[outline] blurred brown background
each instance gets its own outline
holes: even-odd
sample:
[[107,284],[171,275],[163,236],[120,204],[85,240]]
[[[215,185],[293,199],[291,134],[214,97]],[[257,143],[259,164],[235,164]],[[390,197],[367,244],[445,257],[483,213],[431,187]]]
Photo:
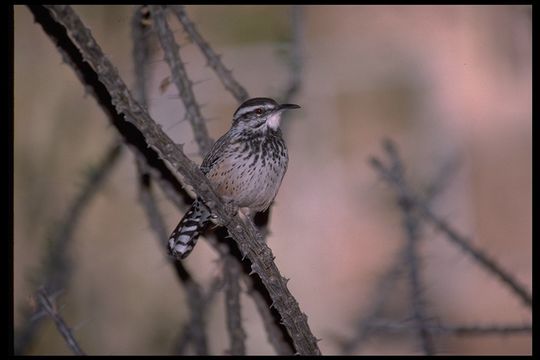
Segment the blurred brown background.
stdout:
[[[458,165],[434,209],[531,289],[532,285],[532,67],[531,6],[306,6],[302,8],[302,89],[293,100],[303,108],[288,119],[286,134],[291,163],[272,211],[269,242],[281,272],[292,280],[287,284],[304,312],[324,354],[340,354],[338,338],[350,338],[372,295],[378,278],[387,269],[404,240],[400,216],[392,191],[366,162],[371,155],[382,155],[381,140],[389,136],[398,143],[411,182],[419,189],[425,188],[443,165],[455,158]],[[29,281],[39,268],[49,235],[82,185],[87,168],[96,163],[117,134],[91,96],[86,96],[83,87],[25,6],[15,6],[14,275],[15,328],[22,322],[19,310],[34,290]],[[57,301],[82,347],[90,354],[167,354],[187,317],[185,298],[138,202],[136,173],[132,154],[127,150],[82,218],[69,253],[75,264],[72,282]],[[289,75],[287,45],[291,33],[288,6],[187,6],[187,11],[202,33],[252,96],[281,97]],[[422,248],[423,293],[430,317],[451,324],[504,324],[532,322],[529,310],[501,284],[429,227]],[[171,21],[203,110],[213,139],[226,132],[237,104],[213,74],[195,45],[190,44],[177,21]],[[130,31],[132,6],[74,6],[76,10],[128,84],[133,85]],[[160,51],[152,54],[149,111],[177,143],[186,143],[185,152],[199,163],[199,157],[174,86],[161,93],[158,87],[169,71]],[[437,336],[434,344],[440,354],[531,354],[531,335],[508,336]],[[220,270],[217,255],[202,239],[185,265],[205,287]],[[251,299],[243,295],[243,317],[248,335],[248,354],[273,353]],[[420,351],[413,337],[373,337],[361,349],[362,354],[414,354]],[[221,294],[207,316],[211,352],[220,355],[228,345]],[[31,354],[70,354],[51,321],[46,320],[31,350]],[[159,203],[171,230],[182,216],[160,192]],[[401,314],[407,314],[407,289],[397,286],[392,297]]]

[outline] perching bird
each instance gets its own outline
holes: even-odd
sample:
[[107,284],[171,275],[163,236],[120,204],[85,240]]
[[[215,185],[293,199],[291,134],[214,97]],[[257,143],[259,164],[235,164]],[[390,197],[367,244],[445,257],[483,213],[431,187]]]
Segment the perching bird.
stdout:
[[[218,139],[204,159],[200,168],[207,177],[217,193],[225,202],[230,202],[239,208],[246,208],[251,212],[264,211],[269,207],[277,194],[288,164],[288,155],[286,146],[279,127],[282,114],[286,110],[301,107],[294,104],[279,104],[271,98],[252,98],[241,104],[233,115],[232,125],[228,132]],[[210,210],[197,198],[176,227],[169,239],[169,250],[172,255],[180,259],[187,257],[193,249],[200,234],[209,222],[210,218]]]

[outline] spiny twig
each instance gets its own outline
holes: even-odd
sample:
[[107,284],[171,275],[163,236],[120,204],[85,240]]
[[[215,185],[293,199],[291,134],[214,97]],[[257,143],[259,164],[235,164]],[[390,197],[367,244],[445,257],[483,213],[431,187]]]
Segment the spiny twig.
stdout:
[[[398,277],[407,266],[408,255],[407,250],[408,243],[407,242],[391,262],[392,266],[382,275],[378,281],[369,306],[367,310],[359,322],[354,336],[350,339],[344,341],[338,340],[341,344],[341,349],[344,354],[350,354],[354,350],[359,348],[369,336],[372,329],[371,324],[376,321],[381,315],[387,300],[391,297],[391,292]],[[455,172],[457,162],[455,158],[445,161],[435,175],[425,193],[426,202],[430,204],[442,193],[448,184],[450,179]],[[419,234],[421,230],[422,223],[416,221],[415,225],[418,241],[422,239]]]
[[[252,263],[252,270],[259,275],[274,302],[274,306],[278,310],[299,354],[320,354],[316,340],[307,324],[307,316],[302,313],[297,302],[286,287],[286,280],[282,277],[273,260],[273,253],[262,240],[251,221],[242,221],[237,215],[231,216],[230,210],[213,190],[211,185],[199,169],[150,117],[146,111],[132,97],[124,82],[120,78],[117,71],[103,53],[87,29],[69,6],[47,6],[57,20],[67,30],[86,61],[110,94],[112,103],[116,109],[117,113],[121,114],[144,135],[145,142],[184,176],[185,183],[191,185],[205,203],[227,228],[232,237],[238,244],[241,251]],[[72,43],[62,32],[55,33],[45,30],[61,47],[65,41]],[[47,28],[52,20],[41,13],[37,19],[43,27]],[[74,62],[78,65],[82,62],[77,58]],[[63,41],[57,41],[59,36]]]
[[226,255],[223,262],[225,278],[224,280],[225,290],[226,321],[230,339],[230,346],[229,355],[245,355],[246,351],[245,342],[246,334],[243,328],[242,322],[240,300],[240,292],[241,294],[240,281],[242,270],[241,266],[232,255]]
[[134,12],[131,24],[131,32],[133,47],[132,54],[134,61],[134,66],[135,84],[133,89],[134,97],[142,106],[147,106],[147,100],[148,98],[147,91],[148,67],[150,52],[150,46],[149,39],[147,35],[149,26],[145,20],[148,14],[148,10],[146,5],[141,5],[136,8]]
[[[208,355],[208,349],[204,315],[204,303],[202,299],[201,287],[179,260],[174,259],[173,263],[177,277],[183,285],[188,295],[188,302],[190,318],[189,325],[189,340],[193,344],[196,355]],[[150,168],[141,153],[135,147],[134,151],[139,178],[140,192],[140,200],[152,228],[156,234],[161,249],[167,249],[168,232],[153,195],[151,188],[152,178]],[[134,92],[141,104],[146,104],[146,66],[148,59],[148,37],[143,35],[143,31],[146,27],[142,21],[143,15],[142,11],[143,7],[136,9],[132,23],[133,31],[135,74],[136,82]]]
[[[115,142],[106,151],[102,159],[89,173],[84,185],[67,209],[61,223],[56,226],[53,234],[50,238],[50,243],[42,261],[43,267],[40,271],[41,281],[49,291],[54,292],[64,289],[68,286],[71,270],[71,261],[68,254],[69,247],[73,240],[73,235],[85,210],[98,191],[107,176],[113,169],[121,153],[122,147],[121,142]],[[21,328],[16,333],[14,352],[18,354],[24,354],[33,340],[38,328],[41,323],[41,317],[30,321],[33,314],[27,309],[25,319]]]
[[68,347],[72,350],[75,355],[86,355],[80,347],[73,334],[71,330],[65,322],[61,315],[58,312],[55,306],[47,294],[47,293],[43,287],[36,292],[36,297],[41,307],[51,318],[54,322],[58,330],[65,340]]
[[303,49],[302,42],[303,36],[302,32],[303,28],[303,19],[304,15],[302,6],[298,5],[291,5],[290,10],[291,41],[289,45],[289,51],[290,55],[289,62],[289,80],[285,90],[282,102],[285,103],[290,103],[299,91],[301,87],[302,82]]
[[[176,14],[192,41],[198,44],[210,65],[215,71],[225,86],[235,97],[240,102],[244,100],[248,97],[247,91],[232,77],[232,73],[226,69],[210,46],[200,35],[186,13],[182,6],[172,6],[173,10]],[[252,297],[256,304],[257,308],[260,313],[271,344],[278,354],[292,354],[291,346],[288,342],[284,341],[284,337],[288,337],[285,329],[277,323],[280,319],[275,317],[276,312],[270,309],[265,298],[264,289],[255,286],[255,280],[247,275],[249,271],[244,274],[245,283],[248,287],[248,292]],[[229,320],[234,319],[240,319],[239,311],[240,307],[228,306],[231,304],[240,304],[235,300],[238,295],[235,291],[225,292],[225,298],[228,323],[229,328],[234,329],[240,329],[237,324],[231,324]],[[240,264],[235,264],[232,260],[230,253],[223,254],[220,248],[214,240],[209,242],[221,253],[225,263],[240,268]],[[237,344],[242,344],[243,331],[235,330],[236,334],[231,334],[231,340]],[[293,46],[297,44],[298,32],[298,28],[297,24],[298,16],[294,16],[298,12],[294,12],[292,19],[295,32],[293,36],[295,40]],[[267,225],[269,210],[264,214],[266,217],[261,225],[258,224],[259,230],[266,234],[264,230]],[[232,270],[226,265],[224,269],[225,278],[233,279],[236,277],[229,274]],[[226,242],[226,235],[218,232],[215,235],[222,238],[221,241]],[[293,91],[291,87],[288,87],[287,96],[293,96]],[[241,345],[231,345],[232,349],[242,349]],[[242,260],[239,256],[236,260],[241,264]],[[296,78],[294,84],[300,79]],[[231,315],[230,311],[236,312]]]
[[371,157],[370,162],[371,164],[387,182],[401,191],[406,194],[409,205],[415,208],[422,217],[434,225],[440,231],[445,234],[447,239],[460,248],[474,259],[476,263],[489,272],[494,275],[507,287],[513,291],[527,306],[532,307],[532,297],[528,291],[507,271],[493,259],[488,256],[484,252],[472,245],[471,240],[455,231],[447,222],[435,214],[426,203],[419,198],[414,192],[403,184],[400,179],[396,177],[392,170],[384,166],[382,162],[376,157]]
[[[245,333],[242,326],[240,300],[240,293],[239,278],[241,274],[241,267],[231,255],[227,253],[222,253],[222,259],[224,260],[225,294],[225,304],[227,324],[228,329],[231,340],[231,347],[230,352],[234,355],[245,355]],[[181,61],[179,53],[172,53],[173,49],[178,52],[178,48],[166,21],[164,11],[160,7],[152,6],[153,17],[158,28],[162,29],[159,35],[161,43],[171,68],[172,78],[181,81],[175,81],[180,91],[179,82],[183,85],[191,83],[183,66],[172,66]],[[207,134],[207,130],[204,122],[199,122],[191,121],[192,128],[195,134],[199,133],[206,134],[206,137],[194,136],[203,157],[209,150],[206,144],[212,144],[212,141]],[[200,113],[199,106],[192,92],[188,97],[181,96],[186,106],[191,105]],[[190,297],[189,302],[192,306],[202,303],[200,299],[193,300]],[[192,313],[197,309],[190,309]],[[200,297],[199,291],[196,296]],[[174,73],[178,70],[178,74]]]
[[192,87],[192,83],[188,76],[187,72],[180,57],[179,48],[170,29],[166,19],[166,14],[162,6],[158,5],[150,6],[155,29],[165,54],[165,59],[170,66],[172,79],[178,90],[186,111],[186,115],[193,128],[195,140],[199,145],[200,151],[203,156],[208,153],[212,145],[212,141],[209,136],[204,120],[200,111],[200,107],[196,100]]
[[[182,329],[175,344],[173,352],[175,354],[185,354],[187,345],[193,342],[192,336],[194,335],[191,326],[192,326],[191,322],[187,322]],[[212,282],[207,292],[202,295],[200,309],[208,309],[214,300],[219,290],[222,286],[222,279],[218,277],[215,277]]]
[[390,166],[396,179],[400,182],[401,186],[396,189],[396,196],[398,205],[402,213],[403,225],[406,236],[406,245],[405,250],[411,296],[412,314],[416,328],[417,336],[420,341],[424,354],[432,356],[435,352],[434,347],[429,330],[427,326],[424,302],[422,291],[420,275],[418,250],[419,232],[417,215],[413,213],[412,209],[408,201],[407,194],[404,190],[408,187],[404,175],[403,164],[396,150],[391,142],[385,142],[385,148],[391,159],[391,164]]
[[180,5],[170,5],[170,7],[188,34],[191,40],[195,42],[203,54],[205,56],[209,66],[213,69],[224,86],[235,98],[240,103],[248,99],[249,95],[245,88],[239,84],[233,76],[231,71],[225,67],[220,58],[200,34],[191,20],[190,20],[185,11],[184,6]]
[[[196,355],[208,355],[207,336],[206,336],[204,315],[206,313],[202,299],[202,294],[200,285],[196,282],[189,272],[178,259],[174,259],[173,263],[177,277],[183,285],[188,295],[188,304],[190,317],[189,326],[190,335],[189,337],[195,349]],[[151,190],[151,178],[146,165],[139,155],[137,158],[137,167],[139,176],[140,192],[140,200],[152,228],[156,234],[159,241],[160,248],[165,249],[167,245],[168,233],[162,217]]]

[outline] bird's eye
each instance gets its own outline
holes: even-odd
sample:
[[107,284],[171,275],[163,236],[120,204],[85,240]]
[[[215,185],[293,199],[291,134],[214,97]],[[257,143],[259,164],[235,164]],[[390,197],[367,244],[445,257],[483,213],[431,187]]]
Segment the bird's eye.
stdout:
[[255,111],[255,112],[257,115],[261,115],[263,112],[262,108],[257,108]]

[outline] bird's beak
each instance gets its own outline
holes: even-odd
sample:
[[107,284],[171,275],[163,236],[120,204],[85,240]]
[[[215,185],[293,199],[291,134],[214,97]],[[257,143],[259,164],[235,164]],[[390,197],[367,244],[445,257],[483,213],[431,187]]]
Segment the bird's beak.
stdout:
[[302,108],[299,105],[295,104],[282,104],[278,106],[277,110],[280,111],[291,109],[293,109]]

